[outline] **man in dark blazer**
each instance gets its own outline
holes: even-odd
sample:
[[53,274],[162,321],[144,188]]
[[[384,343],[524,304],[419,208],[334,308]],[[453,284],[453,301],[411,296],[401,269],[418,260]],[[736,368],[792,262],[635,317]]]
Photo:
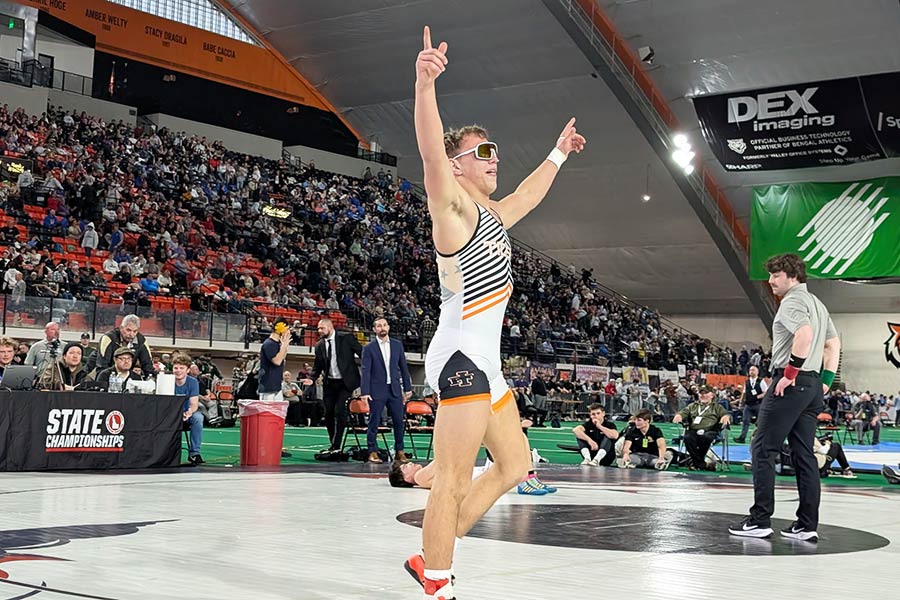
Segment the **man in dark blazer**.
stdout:
[[412,386],[403,346],[400,341],[389,337],[390,326],[385,318],[377,318],[374,323],[376,338],[363,348],[362,359],[361,399],[368,401],[370,408],[367,435],[367,443],[370,463],[383,463],[377,452],[377,432],[385,406],[388,407],[393,424],[394,436],[395,460],[404,461],[408,460],[404,452],[404,402],[411,394]]
[[320,320],[317,327],[320,339],[315,348],[315,360],[310,378],[300,382],[310,386],[323,374],[323,397],[325,408],[325,421],[330,440],[330,451],[340,451],[347,420],[347,401],[354,390],[360,386],[360,374],[354,356],[362,357],[362,347],[354,334],[346,332],[336,332],[331,319],[326,317]]

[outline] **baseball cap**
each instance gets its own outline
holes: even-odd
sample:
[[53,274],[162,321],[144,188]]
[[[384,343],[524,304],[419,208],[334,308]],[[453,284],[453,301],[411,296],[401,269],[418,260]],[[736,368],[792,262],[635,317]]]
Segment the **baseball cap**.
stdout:
[[83,339],[89,339],[91,338],[91,334],[87,332],[85,332],[81,334],[80,338]]
[[122,346],[117,349],[114,353],[114,357],[122,356],[123,355],[128,354],[134,357],[135,353],[133,349],[128,346]]
[[707,384],[706,384],[699,386],[699,393],[714,393],[715,391],[713,387]]

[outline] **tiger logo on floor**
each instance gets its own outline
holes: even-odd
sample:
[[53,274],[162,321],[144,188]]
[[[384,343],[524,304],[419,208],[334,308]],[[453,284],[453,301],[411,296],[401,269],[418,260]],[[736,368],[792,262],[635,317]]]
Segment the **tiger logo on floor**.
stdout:
[[899,369],[900,369],[900,324],[887,322],[888,327],[891,332],[891,336],[885,342],[885,359],[889,362]]

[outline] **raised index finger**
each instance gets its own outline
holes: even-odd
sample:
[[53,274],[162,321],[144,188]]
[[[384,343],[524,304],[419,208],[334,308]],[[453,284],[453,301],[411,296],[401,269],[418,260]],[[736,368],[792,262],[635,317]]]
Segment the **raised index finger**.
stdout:
[[577,118],[573,117],[572,117],[564,128],[562,134],[566,135],[574,124]]
[[424,45],[424,49],[427,50],[432,48],[432,44],[431,39],[430,30],[429,26],[426,25],[424,28],[423,41]]

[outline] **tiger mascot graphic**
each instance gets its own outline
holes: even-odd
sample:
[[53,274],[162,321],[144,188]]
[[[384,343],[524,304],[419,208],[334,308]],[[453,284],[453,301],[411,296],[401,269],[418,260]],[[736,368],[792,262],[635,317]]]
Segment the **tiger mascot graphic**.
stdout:
[[900,324],[887,322],[891,335],[885,342],[885,359],[889,362],[899,369],[900,369]]

